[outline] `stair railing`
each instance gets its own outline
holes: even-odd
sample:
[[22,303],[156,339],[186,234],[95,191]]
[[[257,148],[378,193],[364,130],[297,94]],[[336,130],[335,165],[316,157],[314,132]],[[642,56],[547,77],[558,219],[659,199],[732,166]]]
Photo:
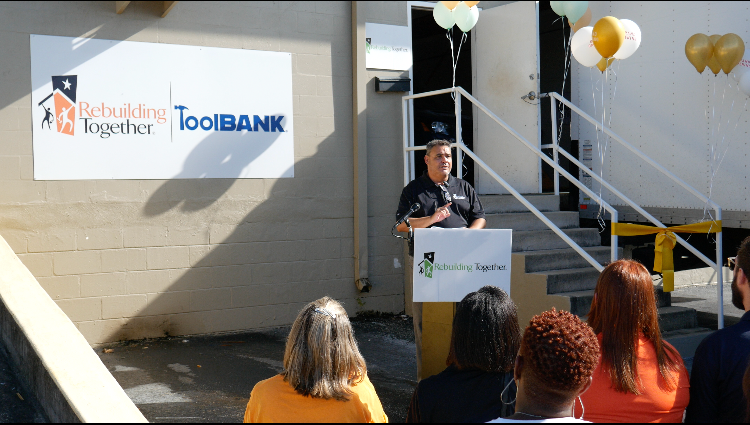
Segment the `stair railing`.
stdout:
[[[594,125],[597,131],[602,131],[608,135],[663,174],[684,188],[703,202],[711,206],[716,213],[715,220],[722,221],[722,210],[720,206],[639,150],[566,99],[555,92],[540,94],[540,97],[550,97],[551,103],[552,133],[553,143],[540,146],[544,149],[549,148],[553,150],[553,160],[555,164],[559,164],[559,153],[563,156],[643,216],[657,227],[666,228],[664,224],[627,197],[559,146],[557,134],[557,101],[562,103],[587,121]],[[718,329],[724,328],[723,293],[723,275],[722,232],[716,232],[716,263],[696,249],[681,237],[675,234],[678,242],[705,263],[716,271],[717,281]],[[558,169],[554,167],[554,193],[559,195],[559,174]],[[617,235],[612,235],[611,246],[616,247],[618,243]],[[591,197],[602,206],[606,205],[600,196]],[[616,216],[612,215],[612,222],[617,223]],[[562,174],[572,182],[571,178]]]
[[[404,165],[404,185],[415,178],[414,157],[413,151],[426,150],[426,146],[413,146],[409,130],[409,107],[408,102],[415,99],[451,93],[455,94],[456,134],[456,142],[450,146],[462,151],[471,158],[522,204],[598,271],[602,271],[604,267],[558,227],[521,194],[516,190],[463,143],[461,135],[461,97],[464,96],[480,110],[490,117],[525,146],[559,173],[565,177],[585,193],[594,199],[608,211],[615,222],[617,221],[618,213],[614,208],[545,154],[538,148],[532,144],[462,88],[456,87],[402,97]],[[611,261],[617,260],[617,245],[612,244]],[[457,169],[461,170],[462,165],[460,153],[457,157]]]

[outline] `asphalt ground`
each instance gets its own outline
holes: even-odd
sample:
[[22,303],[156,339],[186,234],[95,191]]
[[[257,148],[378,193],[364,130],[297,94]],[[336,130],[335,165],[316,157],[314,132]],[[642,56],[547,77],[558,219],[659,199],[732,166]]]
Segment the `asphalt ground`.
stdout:
[[[98,346],[96,350],[103,362],[144,415],[150,422],[241,422],[251,390],[257,382],[272,377],[281,371],[286,338],[289,332],[289,326],[271,329],[231,334],[190,337],[177,337],[116,343]],[[416,361],[411,318],[394,316],[358,318],[352,320],[355,336],[367,364],[369,377],[375,388],[390,422],[404,422],[412,393],[416,383]]]

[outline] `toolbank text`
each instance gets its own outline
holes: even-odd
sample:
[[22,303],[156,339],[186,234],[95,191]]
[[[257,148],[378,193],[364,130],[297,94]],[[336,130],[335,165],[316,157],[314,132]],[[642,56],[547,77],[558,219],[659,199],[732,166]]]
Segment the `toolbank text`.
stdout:
[[175,105],[174,108],[180,111],[180,130],[189,130],[191,131],[199,129],[206,131],[243,131],[284,132],[282,125],[283,115],[269,116],[250,115],[216,114],[204,116],[200,118],[190,115],[184,111],[189,111],[188,107],[181,105]]

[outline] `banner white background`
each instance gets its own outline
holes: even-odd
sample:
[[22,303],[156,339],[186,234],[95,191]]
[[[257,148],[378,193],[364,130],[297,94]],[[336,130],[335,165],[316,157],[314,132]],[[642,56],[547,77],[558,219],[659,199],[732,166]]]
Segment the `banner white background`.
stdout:
[[[431,229],[415,229],[414,243],[413,302],[457,302],[462,300],[464,296],[486,285],[496,286],[506,291],[510,296],[511,256],[512,230],[507,229],[486,229],[482,230],[429,228]],[[427,277],[428,273],[424,263],[425,254],[434,253],[434,263],[432,269],[432,277]],[[438,270],[446,266],[454,266],[458,265],[459,270]],[[483,266],[487,266],[486,271],[482,271]]]
[[412,65],[412,50],[410,28],[406,26],[400,26],[370,23],[366,23],[366,38],[369,39],[370,47],[366,52],[366,68],[393,70],[401,70],[406,71],[410,69]]
[[[290,53],[75,38],[30,35],[31,55],[34,173],[34,180],[212,178],[267,178],[290,177],[294,176],[292,70]],[[90,107],[115,107],[143,105],[144,109],[164,110],[166,114],[161,121],[130,118],[130,124],[152,124],[148,134],[113,134],[103,138],[100,132],[86,134],[81,116],[81,101]],[[77,75],[75,132],[74,136],[58,133],[55,125],[42,127],[45,110],[37,104],[53,92],[51,76]],[[180,128],[180,112],[174,105],[185,105],[184,117],[193,116],[198,120],[205,116],[213,120],[215,114],[234,115],[235,121],[243,114],[248,115],[252,125],[254,115],[279,117],[284,132],[278,131],[222,131]],[[124,123],[126,118],[91,118],[90,123]]]

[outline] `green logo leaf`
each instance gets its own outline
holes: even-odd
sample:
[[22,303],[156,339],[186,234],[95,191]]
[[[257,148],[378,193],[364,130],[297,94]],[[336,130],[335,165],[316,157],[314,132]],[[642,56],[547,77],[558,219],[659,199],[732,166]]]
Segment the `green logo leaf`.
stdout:
[[425,276],[428,278],[432,278],[433,272],[433,265],[429,260],[425,260],[424,262]]

